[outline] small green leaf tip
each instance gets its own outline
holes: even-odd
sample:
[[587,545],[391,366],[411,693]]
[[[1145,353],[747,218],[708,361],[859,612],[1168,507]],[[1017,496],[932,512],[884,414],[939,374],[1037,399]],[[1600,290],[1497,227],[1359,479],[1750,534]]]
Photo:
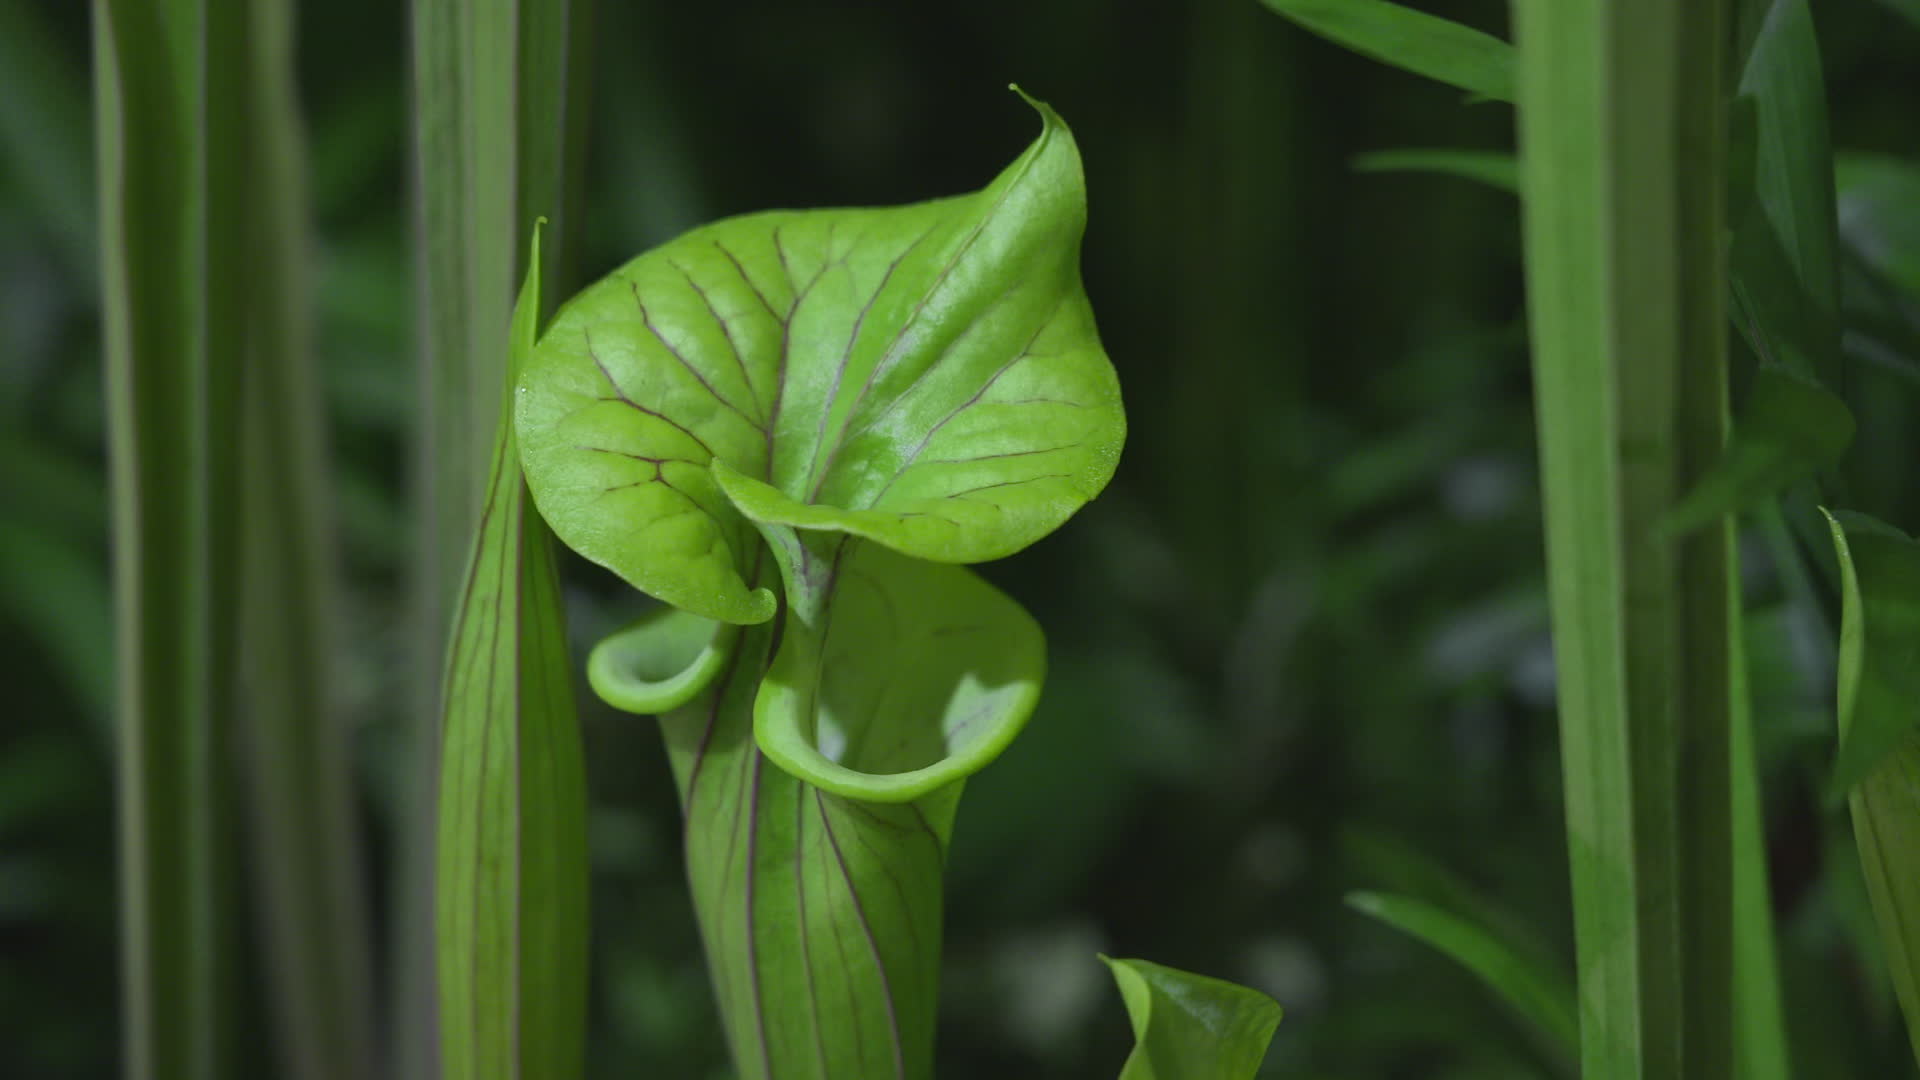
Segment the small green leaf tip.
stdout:
[[1106,486],[1126,433],[1118,382],[1100,343],[1078,268],[1085,217],[1084,176],[1073,136],[1056,112],[1029,97],[1043,124],[1036,140],[986,188],[972,194],[899,207],[759,213],[712,223],[645,253],[574,298],[557,314],[519,378],[516,416],[527,480],[542,513],[563,542],[661,601],[729,624],[766,621],[776,607],[772,592],[747,587],[766,553],[749,519],[861,536],[920,559],[964,564],[1008,556],[1050,533]]
[[1279,1005],[1265,994],[1237,984],[1136,959],[1116,959],[1100,956],[1113,975],[1127,1009],[1136,1044],[1120,1074],[1120,1080],[1254,1080],[1283,1013]]
[[663,606],[599,642],[588,655],[587,679],[597,695],[614,708],[642,715],[659,715],[687,703],[704,691],[721,671],[738,637],[738,627]]

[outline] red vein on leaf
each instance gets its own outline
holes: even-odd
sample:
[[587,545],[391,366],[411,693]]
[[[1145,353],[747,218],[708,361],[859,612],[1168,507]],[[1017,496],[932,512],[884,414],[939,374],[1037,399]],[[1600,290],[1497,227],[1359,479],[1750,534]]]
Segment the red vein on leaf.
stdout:
[[639,293],[637,282],[629,280],[630,290],[644,326],[652,336],[703,388],[713,399],[732,411],[751,427],[757,430],[760,424],[717,389],[707,377],[676,347],[669,342],[654,324],[647,306]]
[[[759,392],[745,363],[744,352],[735,336],[731,320],[721,314],[707,291],[693,276],[690,270],[676,261],[669,260],[669,264],[679,271],[686,283],[699,298],[703,305],[719,326],[727,342],[736,366],[749,393],[753,396],[755,405],[759,406]],[[763,420],[754,425],[759,427]]]

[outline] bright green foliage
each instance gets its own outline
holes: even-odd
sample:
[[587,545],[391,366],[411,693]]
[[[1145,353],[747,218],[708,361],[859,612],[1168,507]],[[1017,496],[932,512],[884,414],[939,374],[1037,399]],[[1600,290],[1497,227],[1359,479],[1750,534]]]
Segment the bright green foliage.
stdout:
[[708,462],[716,460],[775,489],[747,497],[761,520],[865,536],[910,555],[946,562],[983,561],[1016,552],[1056,527],[1111,477],[1123,433],[1116,380],[1098,343],[1077,268],[1084,185],[1072,138],[1050,109],[1038,105],[1046,124],[1041,137],[989,187],[973,195],[892,209],[766,213],[717,222],[641,256],[563,307],[522,381],[518,418],[527,473],[542,512],[564,542],[654,596],[699,615],[739,624],[766,621],[776,609],[773,592],[745,584],[757,549],[752,526],[714,482]]
[[[1920,744],[1915,723],[1916,650],[1920,650],[1920,544],[1864,515],[1845,514],[1828,517],[1842,572],[1843,609],[1838,680],[1838,707],[1842,741],[1841,766],[1865,760],[1862,779],[1847,788],[1860,855],[1887,960],[1915,1050],[1920,1061]],[[1869,752],[1852,750],[1864,743]]]
[[596,648],[589,677],[609,703],[661,717],[687,820],[689,878],[736,1065],[744,1077],[929,1077],[938,979],[943,866],[962,781],[1000,753],[1032,711],[1044,672],[1044,640],[1030,616],[959,564],[1011,554],[1055,529],[1111,478],[1125,429],[1116,380],[1097,337],[1077,266],[1085,212],[1080,159],[1066,126],[1037,101],[1044,130],[1026,152],[980,193],[898,208],[761,213],[700,228],[637,258],[563,307],[518,381],[517,425],[528,482],[542,512],[567,544],[679,610],[651,615]]
[[1102,958],[1112,972],[1128,1012],[1136,1043],[1120,1074],[1120,1080],[1253,1080],[1283,1012],[1278,1004],[1264,994],[1217,978],[1193,974],[1143,960]]
[[1500,39],[1469,27],[1385,0],[1261,0],[1270,9],[1309,30],[1354,51],[1496,101],[1514,101],[1514,67],[1512,49]]
[[[579,1076],[584,1046],[588,924],[584,766],[571,687],[562,605],[548,531],[528,504],[504,400],[494,463],[448,659],[440,800],[437,894],[442,1076],[451,1079]],[[519,364],[533,346],[541,301],[537,234],[525,285],[513,315],[513,357]]]
[[1348,904],[1416,937],[1454,958],[1483,980],[1570,1058],[1578,1052],[1579,1036],[1572,985],[1563,972],[1552,970],[1506,941],[1489,928],[1441,908],[1409,897],[1362,892],[1348,895]]

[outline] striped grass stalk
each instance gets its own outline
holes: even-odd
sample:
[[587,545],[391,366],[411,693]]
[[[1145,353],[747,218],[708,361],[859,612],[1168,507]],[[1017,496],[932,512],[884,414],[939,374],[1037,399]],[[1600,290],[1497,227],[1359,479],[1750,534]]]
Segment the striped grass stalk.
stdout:
[[1718,455],[1728,431],[1722,231],[1724,215],[1723,13],[1717,0],[1521,0],[1515,7],[1526,261],[1561,717],[1567,822],[1574,886],[1583,1076],[1597,1080],[1732,1076],[1729,747],[1736,598],[1731,524],[1724,518],[1677,541],[1656,538],[1654,527]]

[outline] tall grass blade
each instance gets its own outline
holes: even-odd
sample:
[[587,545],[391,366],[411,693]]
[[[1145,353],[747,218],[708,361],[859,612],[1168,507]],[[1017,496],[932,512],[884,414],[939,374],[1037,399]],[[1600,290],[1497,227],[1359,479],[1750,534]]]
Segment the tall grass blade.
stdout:
[[128,1076],[214,1080],[229,1073],[232,1035],[230,982],[236,922],[230,909],[231,781],[225,754],[232,718],[232,597],[235,412],[241,357],[239,215],[223,212],[238,201],[238,105],[243,93],[240,7],[206,0],[95,0],[93,12],[117,639],[122,942],[126,1062]]
[[1756,755],[1744,625],[1736,626],[1742,638],[1733,650],[1735,695],[1730,744],[1730,791],[1732,803],[1733,969],[1734,983],[1735,1076],[1745,1080],[1789,1080],[1790,1057],[1781,991],[1775,927],[1771,900],[1761,784]]
[[1870,725],[1904,731],[1904,737],[1848,795],[1871,904],[1916,1058],[1920,1063],[1920,740],[1915,727],[1915,647],[1920,641],[1920,544],[1864,515],[1828,516],[1842,575],[1843,606],[1838,677],[1838,711],[1843,742]]
[[[584,129],[591,0],[417,0],[413,4],[414,137],[423,427],[417,445],[416,645],[422,677],[415,689],[417,776],[433,775],[440,743],[432,718],[440,716],[439,685],[430,679],[459,590],[460,561],[478,520],[507,363],[507,327],[520,267],[518,246],[537,215],[554,222],[544,253],[548,302],[569,291],[572,237],[577,235],[579,167]],[[400,1070],[407,1077],[433,1074],[434,1036],[429,885],[435,815],[429,792],[405,812],[396,898],[395,971],[401,1016]]]
[[1722,23],[1718,6],[1641,0],[1522,0],[1515,9],[1528,286],[1575,904],[1583,1074],[1591,1078],[1670,1078],[1732,1075],[1729,737],[1735,578],[1731,528],[1724,518],[1677,544],[1656,540],[1653,527],[1720,452],[1727,430],[1722,256],[1724,121],[1721,83]]
[[242,401],[239,593],[241,700],[239,742],[244,754],[251,858],[261,915],[281,1077],[303,1080],[374,1076],[372,963],[358,840],[348,729],[336,701],[335,547],[326,497],[329,478],[319,380],[312,353],[305,158],[294,84],[291,0],[247,0],[244,198],[238,209],[246,224],[247,352]]
[[[513,433],[510,390],[501,400],[493,467],[449,652],[440,794],[437,899],[442,1075],[450,1079],[578,1077],[583,1064],[586,1002],[587,926],[586,784],[551,535],[528,500]],[[536,235],[528,276],[513,321],[514,354],[521,357],[532,350],[541,302]]]

